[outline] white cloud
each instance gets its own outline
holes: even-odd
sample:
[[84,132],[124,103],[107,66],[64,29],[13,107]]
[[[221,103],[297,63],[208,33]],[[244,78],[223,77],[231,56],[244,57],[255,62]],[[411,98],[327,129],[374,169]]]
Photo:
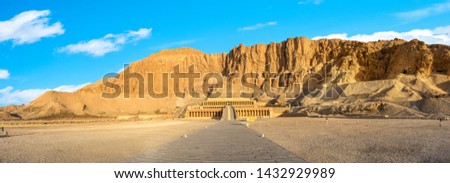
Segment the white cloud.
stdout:
[[65,92],[73,92],[78,90],[91,83],[83,83],[85,84],[75,85],[64,85],[57,87],[53,89],[51,89],[52,91]]
[[404,32],[388,31],[380,32],[376,32],[372,34],[360,34],[349,36],[345,33],[337,34],[331,34],[326,36],[322,36],[314,37],[313,40],[324,39],[338,39],[360,41],[365,42],[383,40],[391,40],[397,38],[407,40],[417,39],[425,42],[428,44],[441,44],[450,45],[450,25],[445,27],[439,27],[433,30],[427,29],[415,29],[410,31]]
[[447,2],[433,5],[432,6],[420,9],[404,12],[396,13],[395,15],[400,18],[406,20],[417,20],[425,18],[431,16],[440,14],[445,13],[450,11],[450,1]]
[[436,34],[445,34],[450,35],[450,25],[448,26],[440,27],[436,28],[433,32]]
[[159,46],[154,47],[151,49],[157,49],[157,50],[169,48],[178,47],[191,44],[196,42],[199,41],[195,39],[191,39],[189,40],[185,40],[174,42],[167,43]]
[[125,67],[123,67],[119,69],[116,73],[120,73],[124,71],[125,69]]
[[4,70],[0,69],[0,79],[8,79],[10,75],[10,74],[8,70]]
[[297,3],[303,5],[310,4],[318,5],[324,2],[326,0],[308,0],[304,1],[301,1]]
[[38,10],[31,10],[20,13],[12,18],[12,19],[4,21],[0,21],[0,42],[12,40],[14,45],[28,44],[36,42],[45,37],[52,37],[58,35],[64,34],[65,30],[63,29],[63,25],[59,22],[54,23],[50,25],[48,16],[52,13],[48,10],[36,11]]
[[0,106],[1,106],[13,104],[19,105],[17,104],[26,104],[30,102],[38,97],[47,91],[54,90],[52,91],[67,92],[73,92],[83,87],[90,83],[85,83],[87,84],[75,85],[65,85],[52,89],[36,89],[18,90],[14,90],[14,88],[10,86],[6,87],[7,88],[0,89]]
[[120,50],[121,46],[122,45],[135,42],[142,39],[149,37],[151,34],[152,28],[142,28],[136,31],[127,31],[126,33],[118,34],[108,34],[98,39],[94,39],[87,41],[82,41],[78,43],[68,45],[62,48],[58,48],[58,52],[66,52],[72,54],[82,53],[86,53],[95,56],[102,56],[108,53]]
[[265,23],[259,23],[254,25],[243,27],[238,29],[238,31],[247,31],[260,29],[268,26],[273,26],[277,25],[277,22],[269,22]]

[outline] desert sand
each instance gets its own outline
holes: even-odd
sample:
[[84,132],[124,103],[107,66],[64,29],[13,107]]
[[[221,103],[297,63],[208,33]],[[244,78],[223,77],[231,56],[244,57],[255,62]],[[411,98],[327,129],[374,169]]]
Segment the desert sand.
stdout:
[[205,127],[214,123],[216,121],[194,121],[182,120],[174,121],[170,120],[162,121],[153,121],[121,122],[91,124],[91,123],[64,125],[65,124],[40,125],[32,127],[10,127],[6,128],[11,137],[4,138],[0,138],[0,162],[125,162],[138,153],[161,145],[182,137],[186,133],[188,134]]
[[[329,118],[327,123],[326,118],[308,118],[290,118],[258,119],[254,122],[250,122],[250,128],[261,134],[266,138],[276,143],[309,162],[325,162],[329,163],[338,162],[450,162],[450,122],[443,121],[440,128],[438,120],[400,119],[365,119]],[[0,138],[0,162],[126,162],[141,152],[145,152],[177,140],[186,134],[191,134],[221,121],[206,120],[202,121],[174,120],[157,120],[153,121],[119,122],[84,123],[78,124],[52,124],[23,127],[6,128],[12,137]]]
[[300,157],[310,162],[324,162],[328,163],[349,162],[406,162],[410,163],[417,162],[450,162],[450,122],[446,121],[442,121],[442,127],[439,127],[439,120],[399,119],[345,119],[328,118],[328,124],[325,118],[278,118],[276,119],[261,119],[254,123],[249,124],[251,128],[263,134],[268,138]]

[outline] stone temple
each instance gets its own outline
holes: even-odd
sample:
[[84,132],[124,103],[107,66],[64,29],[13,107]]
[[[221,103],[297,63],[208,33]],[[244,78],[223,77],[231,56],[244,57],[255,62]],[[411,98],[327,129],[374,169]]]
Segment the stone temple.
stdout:
[[205,101],[198,105],[188,106],[184,118],[209,119],[224,119],[223,113],[224,114],[230,109],[236,119],[257,118],[269,118],[276,117],[282,114],[282,111],[288,110],[288,108],[281,108],[265,107],[263,104],[259,105],[255,100],[239,98],[219,98],[215,99],[209,99]]

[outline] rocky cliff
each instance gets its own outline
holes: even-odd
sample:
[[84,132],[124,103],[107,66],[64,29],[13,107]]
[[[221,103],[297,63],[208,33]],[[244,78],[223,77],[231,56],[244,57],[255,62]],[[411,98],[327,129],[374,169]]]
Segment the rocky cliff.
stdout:
[[[174,91],[174,82],[169,76],[177,66],[181,72],[187,72],[192,64],[195,71],[203,76],[209,73],[216,73],[224,76],[224,82],[233,84],[232,89],[207,89],[224,93],[233,91],[233,97],[239,97],[239,91],[251,92],[256,90],[252,96],[260,101],[266,101],[268,106],[274,97],[278,104],[290,104],[294,107],[289,115],[317,114],[424,116],[443,114],[450,114],[450,106],[446,98],[450,89],[450,47],[443,45],[429,45],[417,40],[407,42],[403,40],[380,41],[367,43],[334,39],[310,40],[304,37],[289,39],[281,43],[259,44],[251,46],[238,45],[227,54],[206,54],[194,49],[186,48],[161,51],[142,60],[130,64],[126,70],[107,80],[118,85],[121,92],[117,98],[102,98],[102,93],[114,93],[116,89],[104,85],[102,79],[73,93],[48,92],[27,105],[7,112],[26,119],[65,116],[115,116],[127,114],[151,114],[162,113],[176,116],[188,104],[204,100],[207,96],[202,95],[198,98],[187,95],[181,98],[170,92],[168,97],[157,99],[149,96],[149,86],[154,86],[154,91],[163,91],[165,78],[164,73],[168,73],[168,91]],[[252,83],[256,83],[256,88],[242,87],[240,79],[230,79],[249,72],[254,77]],[[124,91],[126,73],[141,73],[144,85],[135,77],[129,81],[129,89]],[[196,79],[191,91],[200,92],[206,90],[202,85],[204,79]],[[190,92],[188,80],[180,80],[179,87],[182,92]],[[265,92],[269,86],[276,96],[268,96]],[[286,98],[286,93],[293,94]],[[151,78],[147,73],[153,73]],[[300,90],[296,89],[300,85]]]

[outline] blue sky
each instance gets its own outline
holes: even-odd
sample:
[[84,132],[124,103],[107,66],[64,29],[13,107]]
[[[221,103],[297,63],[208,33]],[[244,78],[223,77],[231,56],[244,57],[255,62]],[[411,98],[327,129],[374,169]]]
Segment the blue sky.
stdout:
[[230,0],[202,1],[169,1],[134,0],[120,1],[112,0],[102,1],[82,0],[73,1],[63,0],[58,1],[50,0],[28,1],[0,0],[0,105],[27,103],[47,90],[72,91],[87,83],[94,82],[102,77],[105,73],[118,71],[124,64],[139,60],[162,49],[182,47],[192,47],[208,53],[228,52],[231,48],[241,43],[248,45],[259,43],[279,42],[291,37],[305,36],[311,38],[337,38],[364,41],[370,41],[398,37],[409,40],[416,37],[429,43],[450,44],[450,0],[401,0],[397,1],[377,0],[356,1],[342,0],[286,0],[282,1],[264,0],[234,1]]

